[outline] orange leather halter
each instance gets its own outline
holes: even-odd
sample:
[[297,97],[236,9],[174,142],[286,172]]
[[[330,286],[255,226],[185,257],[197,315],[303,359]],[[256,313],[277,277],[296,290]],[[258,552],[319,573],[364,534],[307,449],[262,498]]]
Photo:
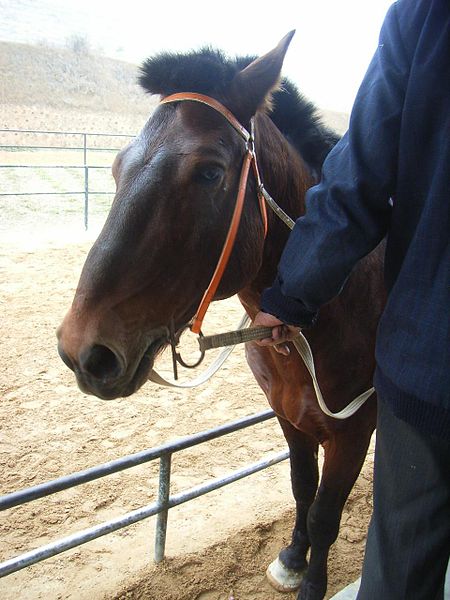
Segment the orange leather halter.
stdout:
[[241,218],[249,172],[252,165],[257,185],[259,202],[264,228],[264,236],[266,236],[268,223],[265,201],[262,191],[262,186],[259,174],[254,146],[253,131],[253,120],[251,121],[252,127],[252,135],[245,129],[228,109],[215,99],[201,94],[193,93],[176,93],[161,100],[161,104],[185,101],[193,101],[206,105],[220,113],[242,137],[246,144],[246,151],[243,161],[234,211],[220,257],[208,287],[205,292],[195,315],[191,329],[195,333],[199,334],[204,317],[209,306],[212,301],[227,265],[234,245]]

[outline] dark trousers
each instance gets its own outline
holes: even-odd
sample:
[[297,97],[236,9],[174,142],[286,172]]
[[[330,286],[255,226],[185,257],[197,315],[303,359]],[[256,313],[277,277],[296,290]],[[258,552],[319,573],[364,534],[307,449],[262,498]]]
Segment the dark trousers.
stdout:
[[385,402],[379,399],[374,472],[374,510],[368,534],[361,584],[357,600],[442,600],[445,576],[450,554],[450,442],[420,432],[395,416]]

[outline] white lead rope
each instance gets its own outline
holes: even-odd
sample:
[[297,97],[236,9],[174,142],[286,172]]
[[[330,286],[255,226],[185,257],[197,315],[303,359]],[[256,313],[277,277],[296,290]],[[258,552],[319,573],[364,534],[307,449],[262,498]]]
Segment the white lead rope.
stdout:
[[[363,393],[353,400],[343,409],[336,413],[331,412],[328,408],[322,394],[316,375],[313,356],[311,348],[307,340],[303,334],[299,332],[298,336],[292,341],[310,374],[318,403],[323,413],[332,418],[342,420],[351,417],[374,392],[373,387]],[[153,382],[158,384],[175,388],[188,389],[196,387],[205,383],[218,371],[236,346],[232,345],[225,348],[211,365],[199,376],[185,383],[165,379],[154,370],[151,371],[149,378]],[[241,320],[238,327],[238,331],[242,329],[248,325],[250,318],[245,314]]]
[[[197,377],[184,383],[182,382],[179,383],[173,380],[168,380],[163,377],[154,370],[151,371],[149,375],[149,380],[162,386],[184,389],[190,389],[201,385],[207,382],[221,367],[236,346],[232,345],[223,349],[218,356],[207,369]],[[244,314],[237,328],[241,329],[247,326],[250,320],[247,314]]]
[[373,387],[361,394],[353,400],[342,410],[336,413],[331,412],[326,405],[317,380],[312,352],[309,343],[301,332],[293,341],[294,345],[301,357],[311,376],[318,403],[322,411],[328,416],[333,418],[342,420],[351,417],[365,402],[375,391]]
[[149,375],[148,379],[157,384],[169,387],[185,389],[195,388],[207,382],[221,367],[233,350],[234,350],[235,346],[231,346],[224,349],[213,363],[201,374],[197,377],[189,381],[179,383],[173,380],[167,380],[154,370],[152,369]]

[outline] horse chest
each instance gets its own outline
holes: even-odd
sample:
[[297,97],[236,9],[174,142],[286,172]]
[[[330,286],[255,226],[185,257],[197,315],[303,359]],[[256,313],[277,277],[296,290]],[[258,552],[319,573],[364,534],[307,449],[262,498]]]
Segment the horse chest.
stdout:
[[278,417],[286,420],[297,429],[314,437],[318,442],[323,443],[334,433],[334,423],[322,413],[318,405],[314,390],[308,373],[303,364],[299,364],[297,356],[284,357],[269,349],[260,347],[255,344],[247,344],[246,349],[247,361],[256,380],[268,399],[270,405]]

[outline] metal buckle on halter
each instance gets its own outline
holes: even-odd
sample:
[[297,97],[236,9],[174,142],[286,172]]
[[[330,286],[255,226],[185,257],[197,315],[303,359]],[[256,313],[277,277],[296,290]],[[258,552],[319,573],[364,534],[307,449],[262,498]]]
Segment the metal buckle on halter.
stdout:
[[248,138],[246,141],[246,148],[253,158],[255,157],[255,134],[254,117],[252,117],[250,121],[250,133]]

